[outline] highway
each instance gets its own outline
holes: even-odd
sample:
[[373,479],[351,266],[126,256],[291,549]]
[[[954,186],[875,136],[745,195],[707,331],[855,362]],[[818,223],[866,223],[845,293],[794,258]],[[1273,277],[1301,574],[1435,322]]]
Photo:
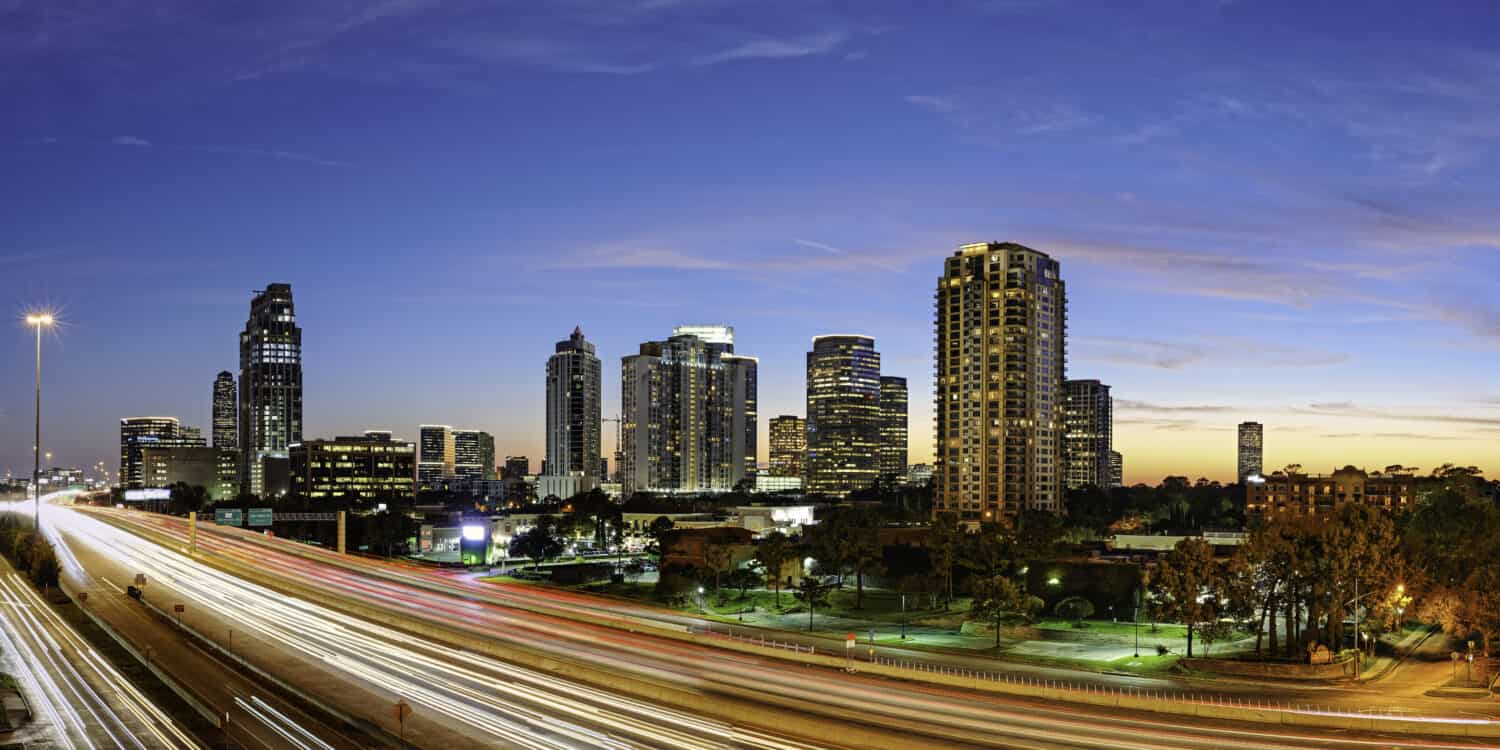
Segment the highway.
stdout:
[[[360,559],[353,569],[302,555],[308,548],[239,533],[221,534],[199,529],[201,560],[273,580],[284,589],[315,592],[319,601],[350,603],[382,612],[394,623],[430,623],[471,634],[472,638],[589,663],[623,676],[669,682],[677,687],[732,698],[754,706],[761,720],[824,718],[913,743],[924,740],[935,746],[1140,747],[1280,748],[1287,747],[1489,747],[1495,745],[1464,740],[1414,739],[1217,722],[1070,704],[1059,704],[853,675],[627,632],[631,615],[619,616],[618,627],[593,625],[501,604],[467,589],[463,582],[445,581],[457,591],[434,590],[431,578],[403,582],[395,577],[419,575],[415,570]],[[114,510],[58,511],[74,519],[94,515],[185,546],[183,520]],[[377,639],[386,645],[398,643],[422,656],[463,663],[475,660],[474,655],[391,633]],[[149,544],[132,534],[109,535],[94,530],[82,542],[115,547],[121,555]],[[225,586],[223,573],[210,574],[178,555],[182,568],[171,575],[207,576]],[[531,706],[544,714],[567,715],[574,709],[543,702]],[[673,747],[684,738],[636,736],[635,741]],[[352,618],[332,617],[348,632],[369,628]],[[649,708],[635,717],[652,725],[672,714],[652,714]],[[588,696],[591,691],[576,684],[558,690]],[[521,669],[514,679],[547,682]],[[70,519],[67,526],[93,528],[94,524]],[[371,680],[395,678],[393,674],[374,672]],[[446,678],[428,688],[441,691],[448,683]],[[475,679],[458,671],[454,676],[465,681]],[[807,747],[805,739],[789,746]],[[299,547],[293,555],[282,547]]]
[[0,558],[0,648],[22,665],[15,675],[32,708],[47,725],[47,739],[66,750],[102,748],[129,750],[196,748],[200,745],[143,695],[48,605],[31,585]]

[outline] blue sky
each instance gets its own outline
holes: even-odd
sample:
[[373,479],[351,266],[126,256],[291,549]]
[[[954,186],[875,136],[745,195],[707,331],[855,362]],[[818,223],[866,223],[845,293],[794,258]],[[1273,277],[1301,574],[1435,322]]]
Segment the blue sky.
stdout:
[[[1070,290],[1069,376],[1099,378],[1115,386],[1118,442],[1131,482],[1180,473],[1226,479],[1233,474],[1233,424],[1248,417],[1266,422],[1268,465],[1478,464],[1495,473],[1500,434],[1500,215],[1494,210],[1500,131],[1500,13],[1490,3],[1329,3],[999,0],[936,4],[658,0],[525,3],[399,0],[372,3],[0,2],[0,272],[16,318],[34,304],[60,306],[68,324],[46,340],[46,446],[63,464],[115,463],[118,417],[163,412],[206,426],[213,374],[233,368],[251,289],[291,281],[305,332],[307,434],[323,436],[382,426],[412,437],[419,422],[456,423],[494,431],[499,452],[540,456],[544,362],[554,343],[580,324],[606,360],[606,412],[618,403],[618,358],[681,322],[734,324],[742,351],[762,358],[762,417],[803,411],[803,357],[812,335],[853,330],[875,336],[888,372],[911,380],[913,459],[931,456],[931,296],[943,257],[964,241],[1017,240],[1059,257]],[[29,470],[31,339],[17,322],[0,366],[0,469]]]

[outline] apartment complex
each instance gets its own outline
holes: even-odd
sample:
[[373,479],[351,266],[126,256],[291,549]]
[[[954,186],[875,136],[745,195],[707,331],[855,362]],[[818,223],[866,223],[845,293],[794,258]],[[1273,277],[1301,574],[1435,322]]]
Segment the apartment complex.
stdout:
[[1103,487],[1113,486],[1111,468],[1112,442],[1112,402],[1110,387],[1097,380],[1068,380],[1065,384],[1064,419],[1065,481],[1068,490],[1086,486]]
[[969,525],[1012,516],[1029,509],[1063,513],[1063,423],[1066,316],[1066,294],[1058,263],[1042,252],[1014,243],[978,243],[961,246],[946,262],[936,290],[935,411],[935,513],[952,512]]
[[1282,514],[1311,517],[1327,515],[1346,502],[1360,503],[1390,510],[1410,509],[1417,501],[1420,492],[1431,480],[1400,471],[1371,473],[1351,466],[1346,466],[1327,475],[1275,472],[1260,479],[1252,478],[1246,482],[1246,515],[1266,517]]

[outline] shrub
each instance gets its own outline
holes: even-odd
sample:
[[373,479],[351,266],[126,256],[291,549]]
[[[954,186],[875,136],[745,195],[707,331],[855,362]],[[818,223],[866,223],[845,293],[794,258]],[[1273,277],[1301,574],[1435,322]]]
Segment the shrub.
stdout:
[[1086,598],[1079,596],[1070,596],[1059,601],[1055,607],[1054,612],[1060,618],[1071,621],[1076,624],[1081,622],[1094,614],[1095,610],[1091,602]]

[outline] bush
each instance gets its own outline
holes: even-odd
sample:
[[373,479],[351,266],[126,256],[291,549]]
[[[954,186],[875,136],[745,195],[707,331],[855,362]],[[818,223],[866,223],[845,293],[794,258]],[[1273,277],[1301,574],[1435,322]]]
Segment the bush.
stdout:
[[1156,644],[1156,651],[1158,656],[1165,656],[1171,653],[1169,648],[1162,644]]
[[1055,607],[1054,611],[1058,617],[1075,623],[1080,623],[1095,613],[1094,605],[1086,598],[1079,596],[1070,596],[1059,601]]

